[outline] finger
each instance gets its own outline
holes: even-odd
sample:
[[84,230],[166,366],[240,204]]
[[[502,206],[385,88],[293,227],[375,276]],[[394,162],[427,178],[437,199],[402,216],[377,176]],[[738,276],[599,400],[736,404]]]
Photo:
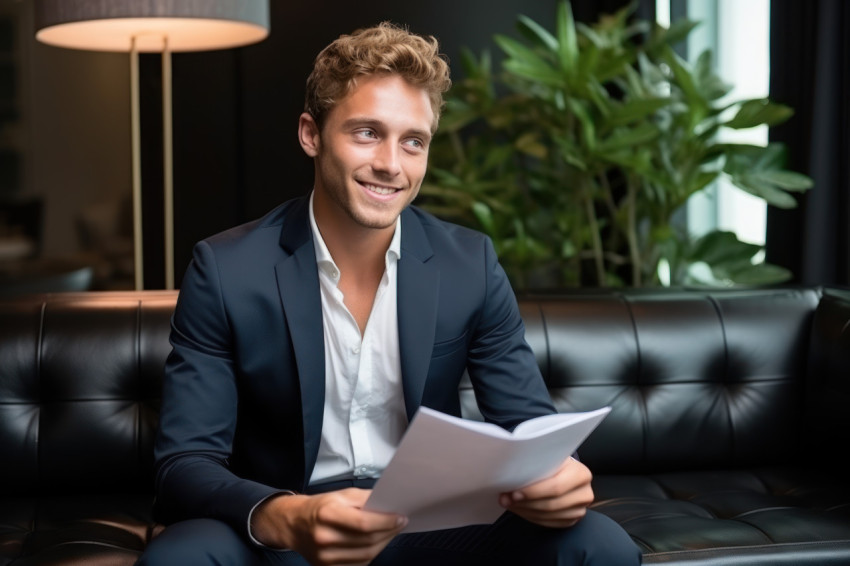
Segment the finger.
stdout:
[[588,488],[576,490],[560,496],[551,498],[530,500],[522,500],[518,502],[511,502],[507,507],[509,510],[516,511],[522,510],[549,513],[556,513],[577,508],[585,508],[592,504],[594,499],[592,489]]
[[369,511],[354,507],[329,505],[320,509],[318,513],[318,517],[320,524],[326,525],[355,536],[359,536],[372,533],[379,535],[387,533],[394,533],[403,529],[407,523],[406,517],[394,514]]
[[330,528],[323,528],[315,533],[314,544],[315,561],[316,565],[331,564],[367,564],[385,548],[393,538],[395,533],[385,534],[381,537],[376,533],[354,534]]
[[590,485],[592,475],[586,466],[572,458],[568,458],[552,476],[509,493],[512,502],[527,500],[535,500],[559,497],[574,490]]
[[563,492],[560,488],[553,490],[554,495],[543,497],[531,497],[527,496],[526,492],[521,492],[517,498],[516,493],[506,494],[508,496],[502,501],[507,501],[510,507],[519,507],[532,509],[551,510],[576,506],[588,506],[594,501],[594,493],[591,484],[581,484],[572,487]]
[[367,547],[374,544],[386,544],[407,525],[407,518],[397,515],[368,511],[352,505],[359,501],[363,501],[361,493],[332,493],[323,498],[316,511],[316,542],[321,547]]
[[532,522],[545,526],[562,528],[572,526],[586,514],[587,507],[593,502],[593,491],[588,487],[559,497],[535,500],[525,500],[515,503],[502,501],[503,505],[512,512]]
[[383,550],[393,539],[393,535],[377,538],[374,534],[357,536],[347,535],[338,531],[329,531],[321,535],[316,536],[312,549],[313,556],[322,557],[318,562],[327,562],[332,564],[354,562],[369,562]]
[[[372,530],[376,528],[379,530],[392,530],[402,523],[406,524],[406,518],[401,515],[374,511],[369,511],[363,508],[372,492],[371,489],[349,488],[336,492],[349,506],[372,516],[374,520],[364,526],[365,530]],[[376,527],[375,523],[382,525]],[[386,517],[392,517],[391,519]]]

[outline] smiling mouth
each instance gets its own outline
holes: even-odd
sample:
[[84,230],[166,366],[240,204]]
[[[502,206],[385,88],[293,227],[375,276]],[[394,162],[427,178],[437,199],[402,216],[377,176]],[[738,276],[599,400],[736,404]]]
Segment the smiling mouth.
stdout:
[[360,182],[361,185],[371,192],[384,196],[393,194],[401,189],[376,185],[364,182]]

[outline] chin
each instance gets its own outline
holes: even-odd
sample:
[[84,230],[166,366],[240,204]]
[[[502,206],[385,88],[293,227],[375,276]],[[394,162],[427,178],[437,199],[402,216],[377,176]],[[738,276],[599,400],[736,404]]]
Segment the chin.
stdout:
[[362,218],[359,219],[355,218],[355,221],[361,226],[365,228],[379,230],[387,229],[396,225],[397,215],[390,219]]
[[349,210],[349,216],[358,224],[366,228],[379,229],[385,229],[395,225],[398,217],[405,207],[398,207],[396,203],[395,205],[388,207],[359,206]]
[[395,225],[397,219],[401,211],[386,211],[380,214],[369,213],[372,211],[353,210],[348,213],[353,221],[362,227],[372,229],[386,229]]

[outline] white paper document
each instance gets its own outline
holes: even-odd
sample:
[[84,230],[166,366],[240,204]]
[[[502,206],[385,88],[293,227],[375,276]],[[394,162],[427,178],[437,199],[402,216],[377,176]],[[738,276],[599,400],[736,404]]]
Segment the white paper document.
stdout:
[[505,510],[499,505],[499,494],[525,486],[552,475],[564,460],[570,456],[610,411],[610,406],[584,413],[559,413],[536,418],[520,424],[511,433],[493,424],[461,419],[422,406],[412,421],[394,456],[375,486],[365,506],[369,510],[402,514],[410,519],[404,532],[426,531],[494,522]]

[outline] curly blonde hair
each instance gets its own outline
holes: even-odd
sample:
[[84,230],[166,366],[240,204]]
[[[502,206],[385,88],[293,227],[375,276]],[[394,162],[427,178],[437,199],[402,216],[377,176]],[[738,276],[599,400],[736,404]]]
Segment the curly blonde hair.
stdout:
[[412,85],[424,89],[428,94],[434,115],[432,131],[436,130],[443,103],[443,95],[451,85],[449,67],[444,55],[440,54],[438,42],[433,36],[424,37],[412,33],[389,22],[384,22],[374,27],[358,30],[351,34],[341,36],[320,52],[315,61],[313,70],[307,80],[305,112],[309,113],[321,128],[328,112],[356,86],[359,77],[381,74],[392,74],[400,76]]

